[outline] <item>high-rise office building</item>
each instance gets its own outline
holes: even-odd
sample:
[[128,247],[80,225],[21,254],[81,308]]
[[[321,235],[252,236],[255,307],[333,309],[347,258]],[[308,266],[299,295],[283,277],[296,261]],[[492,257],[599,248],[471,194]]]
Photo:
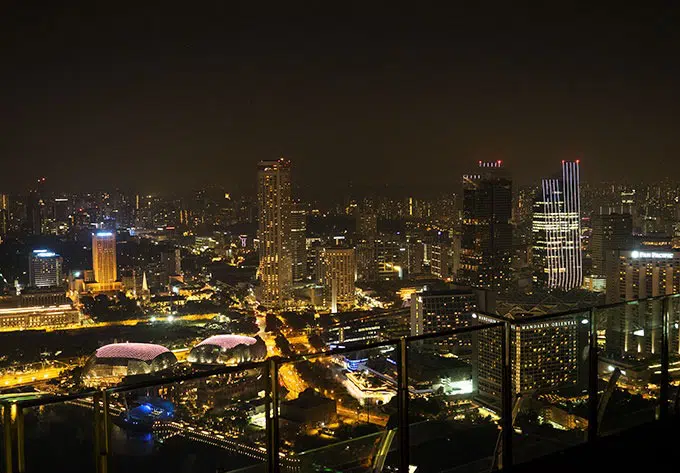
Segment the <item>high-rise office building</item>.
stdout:
[[339,307],[350,307],[354,305],[356,299],[355,292],[355,285],[357,269],[356,264],[355,248],[329,247],[322,250],[320,259],[323,269],[323,275],[324,293],[327,306],[330,306],[333,313],[337,312]]
[[298,203],[294,203],[291,213],[291,239],[293,262],[292,272],[293,276],[293,281],[298,282],[303,281],[307,276],[307,263],[306,240],[306,210]]
[[502,161],[488,162],[480,161],[478,173],[463,175],[463,223],[461,241],[460,264],[457,280],[464,284],[500,291],[506,290],[510,283],[510,268],[512,260],[512,182],[502,165]]
[[[641,300],[640,302],[629,304],[610,310],[606,319],[606,351],[613,356],[629,355],[637,356],[661,353],[661,348],[663,321],[663,301],[659,299],[642,301],[647,298],[673,294],[680,292],[680,252],[669,248],[648,247],[639,249],[613,249],[607,255],[607,303]],[[671,335],[671,342],[677,343],[677,329]]]
[[61,223],[65,223],[69,221],[69,216],[71,212],[71,204],[68,198],[62,197],[54,198],[52,202],[52,207],[51,211],[52,217],[56,222]]
[[161,252],[161,262],[166,273],[170,276],[181,275],[181,252],[179,248],[172,248],[172,249]]
[[261,161],[258,166],[258,193],[259,227],[258,233],[260,254],[259,271],[259,278],[262,284],[262,302],[267,305],[274,305],[281,306],[292,296],[292,284],[293,280],[292,269],[293,263],[291,237],[291,162],[282,158],[276,161]]
[[626,249],[630,246],[632,238],[632,218],[630,214],[626,213],[606,213],[594,215],[591,219],[592,230],[591,241],[592,274],[598,276],[605,276],[607,272],[605,265],[607,252],[617,249]]
[[408,255],[405,246],[402,246],[399,242],[389,238],[381,238],[374,241],[375,255],[376,275],[379,280],[397,280],[403,278],[404,270],[408,265]]
[[495,293],[487,290],[461,286],[444,289],[425,289],[411,295],[411,335],[418,335],[454,329],[471,325],[473,320],[471,315],[477,311],[495,312]]
[[182,271],[181,266],[181,252],[179,248],[173,248],[161,252],[161,270],[160,275],[161,281],[161,285],[166,286],[173,280],[181,280]]
[[533,257],[535,266],[539,274],[538,278],[550,288],[556,288],[567,291],[581,286],[583,279],[581,237],[579,161],[562,161],[562,178],[543,179],[540,196],[534,206],[532,229],[534,236]]
[[92,255],[94,276],[96,283],[103,284],[114,283],[117,279],[116,238],[116,233],[103,231],[92,234]]
[[356,212],[356,229],[357,235],[360,240],[371,241],[375,240],[377,233],[377,215],[370,209],[357,207]]
[[[580,356],[588,341],[588,325],[582,323],[582,317],[576,316],[532,322],[521,323],[523,315],[511,317],[517,320],[510,323],[511,337],[511,381],[513,394],[528,394],[545,390],[553,391],[558,389],[584,385],[586,381],[587,365],[587,358]],[[502,330],[480,330],[476,338],[477,348],[474,352],[478,358],[475,367],[479,394],[494,404],[500,404],[502,366],[500,349],[501,345]],[[497,323],[498,319],[479,314],[478,320],[483,323]]]
[[58,286],[62,284],[62,272],[63,260],[58,254],[46,249],[33,250],[29,258],[29,286],[38,288]]
[[37,191],[31,191],[27,197],[26,204],[26,219],[24,229],[27,233],[34,235],[40,235],[42,232],[42,224],[41,201]]
[[365,241],[360,241],[356,246],[357,268],[357,275],[359,280],[368,281],[372,281],[377,279],[378,266],[376,259],[376,248],[375,241],[371,242]]
[[680,292],[680,252],[670,249],[654,248],[652,249],[622,249],[610,250],[607,256],[607,267],[609,271],[607,275],[607,304],[672,294]]
[[8,233],[9,227],[9,197],[5,194],[0,194],[0,240]]
[[423,269],[424,251],[424,243],[421,235],[417,234],[407,235],[407,241],[406,245],[408,262],[408,274],[410,278],[413,275],[422,273]]
[[450,245],[447,239],[441,238],[430,244],[430,271],[432,275],[438,278],[446,280],[450,277],[451,258],[450,255]]

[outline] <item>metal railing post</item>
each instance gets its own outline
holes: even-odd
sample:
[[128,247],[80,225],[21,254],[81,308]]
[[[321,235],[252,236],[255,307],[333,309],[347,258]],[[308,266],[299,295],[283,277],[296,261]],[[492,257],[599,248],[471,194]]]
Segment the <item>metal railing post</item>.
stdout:
[[17,469],[18,473],[26,473],[25,443],[25,426],[24,409],[20,406],[17,407],[17,412],[15,421],[16,425],[17,447]]
[[511,326],[510,322],[504,322],[501,340],[502,367],[501,380],[502,411],[501,414],[502,432],[501,461],[501,468],[507,470],[512,467],[513,459],[512,445],[513,429],[513,418],[512,413],[513,407],[511,349]]
[[588,365],[588,423],[587,438],[590,443],[596,440],[598,431],[598,363],[597,340],[597,334],[596,317],[594,308],[590,308],[588,317],[589,327]]
[[409,405],[408,376],[408,345],[406,337],[402,337],[399,342],[398,383],[398,388],[397,392],[398,400],[398,418],[399,450],[400,460],[399,469],[400,473],[408,473],[410,464],[409,418]]
[[94,450],[95,472],[101,473],[101,463],[100,459],[101,451],[101,414],[100,409],[101,393],[98,392],[93,395],[93,405],[94,437]]
[[278,473],[280,469],[279,460],[279,448],[280,444],[279,431],[279,409],[278,368],[278,359],[274,357],[268,360],[269,362],[266,375],[267,381],[266,406],[267,454],[268,471],[271,473]]
[[661,371],[660,394],[660,409],[659,416],[660,420],[666,420],[668,416],[669,390],[669,384],[670,380],[669,375],[669,325],[670,321],[669,312],[669,297],[667,296],[662,299],[662,326],[661,349]]
[[12,437],[11,405],[7,404],[3,404],[3,418],[4,440],[5,462],[5,473],[12,473],[13,469],[13,465],[12,450],[13,446]]
[[108,457],[110,453],[110,444],[111,424],[109,404],[110,396],[108,392],[104,390],[101,397],[102,401],[102,431],[100,457],[100,469],[101,473],[107,473],[108,469]]

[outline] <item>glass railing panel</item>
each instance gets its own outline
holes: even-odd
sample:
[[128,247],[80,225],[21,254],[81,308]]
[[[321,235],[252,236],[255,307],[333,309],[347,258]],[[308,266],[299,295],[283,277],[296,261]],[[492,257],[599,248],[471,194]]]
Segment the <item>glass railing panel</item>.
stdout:
[[594,311],[598,338],[598,419],[599,435],[607,435],[657,419],[660,397],[663,299],[653,299],[628,302]]
[[[24,418],[25,471],[32,472],[65,471],[80,473],[89,473],[95,470],[97,458],[95,447],[95,419],[93,397],[85,397],[64,402],[57,402],[39,406],[23,408]],[[18,461],[17,444],[15,442],[15,465]],[[16,419],[16,414],[12,416]]]
[[669,405],[670,413],[680,417],[680,295],[672,295],[667,298],[667,304],[669,317],[668,319],[669,357],[669,380],[670,384],[669,395]]
[[513,454],[515,463],[521,463],[583,443],[587,440],[588,414],[589,336],[590,332],[589,311],[532,321],[523,321],[519,317],[511,326],[511,353],[513,406],[512,411],[515,434],[513,438]]
[[111,423],[109,466],[112,472],[146,473],[150,471],[208,473],[247,469],[265,471],[267,459],[265,408],[266,372],[263,366],[231,373],[207,375],[198,378],[121,391],[109,394],[109,407]]
[[11,410],[11,406],[0,403],[0,472],[6,473],[5,440],[5,434],[4,413],[5,409]]
[[503,327],[480,327],[474,331],[454,335],[410,341],[408,345],[409,425],[410,465],[417,467],[417,471],[448,471],[487,472],[500,466],[501,452],[501,430],[499,426],[501,413],[501,399],[502,353]]
[[315,356],[304,360],[282,363],[278,369],[280,390],[279,403],[280,463],[282,471],[378,471],[397,462],[398,441],[396,436],[397,414],[397,374],[398,352],[396,344],[376,348],[364,349],[331,356]]

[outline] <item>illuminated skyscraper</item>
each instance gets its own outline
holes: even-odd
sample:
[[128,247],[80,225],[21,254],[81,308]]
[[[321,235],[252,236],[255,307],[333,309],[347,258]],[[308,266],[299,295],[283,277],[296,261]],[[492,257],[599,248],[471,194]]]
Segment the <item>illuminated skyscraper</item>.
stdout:
[[0,240],[6,235],[8,231],[9,221],[9,200],[7,194],[0,194]]
[[260,254],[259,271],[259,278],[262,284],[263,296],[262,302],[267,305],[282,305],[292,296],[292,265],[293,261],[291,239],[291,162],[282,158],[276,161],[261,161],[258,166],[258,193],[259,227],[258,233]]
[[94,277],[97,283],[103,285],[115,282],[117,278],[116,243],[116,238],[115,233],[102,231],[92,234],[92,253]]
[[28,196],[26,202],[26,221],[24,226],[24,230],[33,235],[40,235],[42,232],[41,202],[37,191],[31,191]]
[[454,286],[444,289],[432,289],[426,288],[411,295],[411,321],[410,328],[412,336],[443,331],[469,326],[476,320],[470,316],[477,311],[495,312],[495,294],[490,291],[462,286]]
[[478,173],[463,175],[463,225],[461,243],[460,265],[457,279],[464,284],[498,291],[507,289],[510,279],[510,270],[512,254],[512,182],[502,167],[502,161],[488,162],[480,161]]
[[299,282],[305,279],[307,275],[306,229],[306,211],[299,203],[295,203],[291,212],[291,236],[293,263],[292,272],[294,281]]
[[357,207],[355,215],[356,217],[356,229],[357,235],[360,240],[364,240],[370,242],[374,241],[377,235],[377,216],[371,209],[366,206]]
[[535,265],[540,274],[539,278],[550,288],[557,288],[567,291],[581,286],[583,278],[581,239],[579,160],[574,161],[562,161],[562,178],[543,179],[540,195],[534,206],[532,230],[534,237],[533,256]]
[[605,266],[606,254],[612,250],[619,249],[626,249],[630,246],[632,238],[632,219],[630,214],[626,213],[608,213],[593,215],[591,219],[592,230],[591,243],[592,267],[592,274],[598,276],[604,276],[608,273]]
[[[587,344],[588,338],[588,325],[583,323],[582,315],[577,315],[541,321],[521,323],[525,315],[509,316],[515,320],[510,323],[511,337],[511,380],[513,394],[523,393],[527,394],[544,390],[554,390],[576,386],[582,386],[586,380],[587,366],[587,359],[579,355]],[[476,365],[479,393],[495,404],[500,402],[502,366],[500,352],[502,334],[500,330],[481,330],[476,338],[478,361]],[[477,319],[483,323],[497,323],[498,319],[480,314]]]
[[181,257],[181,252],[179,248],[174,248],[161,252],[161,270],[160,274],[161,280],[161,285],[165,287],[174,280],[182,280]]
[[29,258],[29,285],[32,287],[52,287],[62,285],[62,266],[63,260],[59,255],[49,250],[43,249],[33,250]]
[[324,248],[321,254],[321,260],[323,267],[325,294],[326,304],[330,306],[333,313],[337,312],[339,306],[345,306],[345,307],[354,305],[355,299],[355,285],[357,268],[355,252],[354,248],[344,248],[333,247],[329,248]]

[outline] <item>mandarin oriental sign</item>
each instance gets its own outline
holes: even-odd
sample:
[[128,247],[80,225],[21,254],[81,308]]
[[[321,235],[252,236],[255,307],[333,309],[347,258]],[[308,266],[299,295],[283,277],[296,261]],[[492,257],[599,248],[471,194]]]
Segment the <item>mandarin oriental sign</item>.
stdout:
[[657,259],[672,259],[674,256],[673,252],[654,252],[636,251],[632,251],[630,256],[634,259],[644,258]]

